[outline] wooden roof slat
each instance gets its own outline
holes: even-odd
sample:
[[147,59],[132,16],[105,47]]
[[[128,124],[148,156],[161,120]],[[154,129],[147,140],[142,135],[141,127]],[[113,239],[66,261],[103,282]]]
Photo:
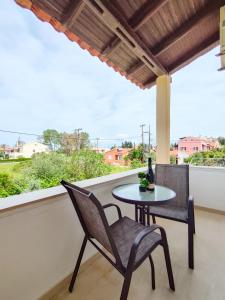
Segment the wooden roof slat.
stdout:
[[[211,1],[202,9],[190,19],[188,20],[184,23],[175,31],[164,39],[157,45],[153,48],[151,49],[152,53],[156,56],[158,56],[164,52],[171,46],[175,43],[177,42],[192,30],[194,26],[196,26],[206,18],[211,15],[223,5],[225,4],[225,0],[215,0]],[[140,66],[136,67],[139,68]],[[135,70],[132,71],[135,72]]]
[[19,5],[32,11],[40,20],[48,22],[59,32],[63,32],[71,41],[75,42],[92,55],[97,57],[132,82],[142,88],[148,88],[155,84],[156,77],[169,72],[173,73],[217,45],[219,40],[219,7],[225,5],[225,0],[117,0],[113,1],[109,0],[15,0]]
[[152,1],[148,1],[144,4],[142,6],[134,15],[129,21],[129,25],[136,31],[146,23],[160,8],[168,2],[168,0],[150,0]]
[[129,76],[133,74],[144,66],[143,62],[139,60],[139,61],[132,65],[132,66],[128,68],[126,72],[128,76]]
[[[129,26],[135,31],[136,31],[148,21],[150,17],[151,17],[169,0],[153,0],[151,1],[146,3],[141,6],[141,7],[128,22]],[[108,55],[114,51],[122,42],[118,37],[116,37],[108,44],[102,52],[103,55]]]
[[73,25],[75,21],[78,17],[82,11],[85,5],[86,4],[82,1],[84,0],[72,0],[72,1],[68,8],[67,9],[66,13],[63,15],[61,23],[66,27],[69,28]]
[[145,65],[154,73],[158,76],[168,73],[166,69],[159,61],[159,60],[154,57],[151,52],[138,36],[132,29],[124,18],[117,9],[112,3],[104,0],[83,0],[104,23],[123,41],[140,60],[142,60]]
[[217,10],[222,6],[225,4],[225,0],[210,0],[208,4],[191,18],[184,23],[176,30],[162,40],[158,45],[154,46],[151,50],[153,54],[157,56],[164,52],[165,51],[176,42],[182,38],[192,30],[192,28],[200,23],[204,19],[215,12]]
[[176,61],[176,62],[169,66],[169,70],[171,73],[175,73],[174,72],[188,64],[189,62],[202,55],[210,50],[214,47],[218,45],[219,41],[219,32],[216,32],[204,41],[199,45],[194,48],[190,51],[185,54]]

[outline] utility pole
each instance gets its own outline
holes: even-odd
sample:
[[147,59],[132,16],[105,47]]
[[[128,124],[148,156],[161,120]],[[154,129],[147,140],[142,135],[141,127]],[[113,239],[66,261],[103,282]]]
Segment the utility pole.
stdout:
[[98,153],[99,142],[100,138],[96,138],[96,145],[97,151]]
[[77,128],[76,130],[75,128],[75,133],[77,133],[77,148],[76,146],[77,150],[80,150],[80,131],[82,131],[82,128]]
[[146,124],[142,124],[140,125],[141,129],[141,132],[142,144],[144,148],[144,129],[143,129],[145,125]]
[[148,134],[148,151],[150,154],[151,146],[150,141],[151,143],[150,138],[151,134],[150,129],[150,123],[149,125],[149,131],[143,132],[146,134]]

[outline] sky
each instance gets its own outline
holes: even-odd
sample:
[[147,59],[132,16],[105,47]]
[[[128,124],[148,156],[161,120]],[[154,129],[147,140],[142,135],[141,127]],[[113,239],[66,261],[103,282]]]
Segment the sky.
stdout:
[[[155,143],[156,101],[156,89],[142,90],[100,61],[82,49],[76,43],[70,42],[64,34],[56,32],[48,23],[41,22],[29,11],[21,8],[11,0],[0,0],[0,130],[16,131],[40,134],[47,128],[53,128],[61,132],[65,131],[72,132],[75,128],[80,128],[89,133],[93,143],[95,138],[118,139],[125,139],[140,142],[140,124],[151,124],[151,140]],[[214,55],[220,51],[216,48],[172,76],[171,95],[171,142],[175,141],[181,137],[189,135],[196,136],[200,135],[217,137],[225,135],[225,72],[217,72],[221,61]],[[5,143],[11,145],[15,144],[19,134],[8,134],[0,132],[0,144]],[[121,144],[120,140],[100,142],[100,147],[112,144]],[[34,137],[20,135],[21,139],[27,141],[33,141]]]

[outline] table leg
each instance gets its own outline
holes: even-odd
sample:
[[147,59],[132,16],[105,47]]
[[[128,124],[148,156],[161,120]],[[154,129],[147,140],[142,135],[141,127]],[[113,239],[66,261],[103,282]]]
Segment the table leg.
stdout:
[[139,206],[135,205],[135,221],[138,222],[138,207]]

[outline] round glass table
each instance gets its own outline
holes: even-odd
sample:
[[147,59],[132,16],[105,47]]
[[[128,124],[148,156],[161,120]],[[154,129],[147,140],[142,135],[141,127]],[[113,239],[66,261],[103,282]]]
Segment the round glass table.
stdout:
[[[138,221],[144,225],[150,225],[150,206],[157,205],[162,205],[167,203],[172,200],[176,197],[176,193],[172,190],[164,186],[156,185],[154,191],[150,191],[142,192],[139,191],[139,183],[132,183],[120,185],[112,189],[112,193],[113,197],[123,202],[135,205],[135,220]],[[147,221],[146,219],[147,216]]]

